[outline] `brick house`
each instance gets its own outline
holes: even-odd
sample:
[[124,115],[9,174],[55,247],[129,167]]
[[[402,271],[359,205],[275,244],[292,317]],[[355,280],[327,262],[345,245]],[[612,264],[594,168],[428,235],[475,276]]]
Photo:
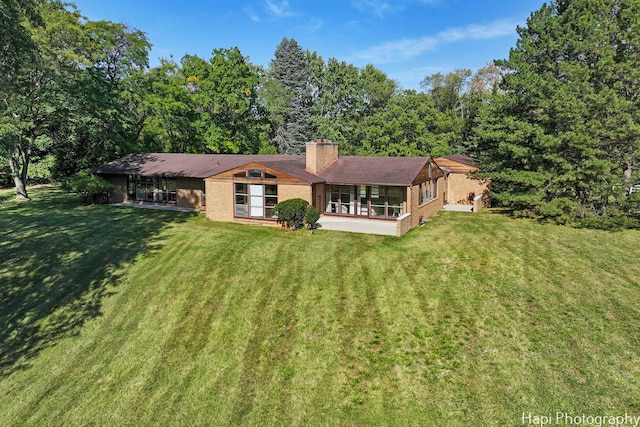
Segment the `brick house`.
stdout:
[[456,154],[448,156],[439,157],[434,160],[445,174],[446,179],[445,204],[460,204],[473,206],[473,211],[477,211],[484,207],[489,206],[490,201],[489,197],[490,183],[490,179],[477,179],[470,177],[470,174],[480,171],[477,160],[468,156]]
[[203,210],[210,220],[268,224],[277,224],[272,210],[278,202],[293,198],[300,198],[309,202],[323,215],[374,221],[389,221],[395,224],[396,235],[400,236],[442,210],[446,185],[444,172],[431,157],[414,158],[338,156],[338,143],[321,139],[307,143],[305,156],[153,153],[130,155],[97,168],[93,171],[115,185],[111,198],[112,202],[155,204],[166,204]]

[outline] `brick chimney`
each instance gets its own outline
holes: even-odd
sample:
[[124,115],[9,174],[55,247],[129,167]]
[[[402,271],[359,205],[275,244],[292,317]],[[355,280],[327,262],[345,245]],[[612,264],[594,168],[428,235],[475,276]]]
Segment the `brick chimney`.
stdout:
[[306,168],[309,172],[316,173],[322,170],[338,158],[338,144],[330,140],[323,138],[316,138],[306,144]]

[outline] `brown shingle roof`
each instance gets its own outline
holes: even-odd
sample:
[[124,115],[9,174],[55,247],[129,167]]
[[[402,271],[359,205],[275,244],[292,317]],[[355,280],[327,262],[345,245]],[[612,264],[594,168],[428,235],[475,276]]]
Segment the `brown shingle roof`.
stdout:
[[410,186],[424,167],[429,163],[430,158],[424,157],[367,157],[345,156],[339,158],[324,169],[318,173],[328,184],[378,185]]
[[424,157],[364,157],[350,156],[340,157],[319,173],[314,174],[306,170],[306,156],[285,155],[202,154],[168,153],[145,153],[143,154],[132,154],[94,169],[93,172],[99,174],[131,174],[149,176],[178,176],[196,178],[206,178],[254,162],[264,165],[310,183],[319,183],[365,185],[383,185],[410,186],[424,167],[429,163],[430,158]]
[[317,176],[305,171],[305,157],[292,155],[251,155],[229,154],[197,154],[175,153],[145,153],[143,154],[132,154],[123,158],[110,162],[93,170],[96,174],[132,174],[148,176],[178,176],[196,178],[205,178],[235,168],[245,165],[251,162],[257,162],[281,171],[295,177],[311,183],[324,182]]

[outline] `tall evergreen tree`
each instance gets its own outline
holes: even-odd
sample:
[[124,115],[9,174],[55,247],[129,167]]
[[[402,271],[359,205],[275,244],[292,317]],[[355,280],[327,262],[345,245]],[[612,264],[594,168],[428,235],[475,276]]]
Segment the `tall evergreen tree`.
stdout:
[[486,105],[477,134],[485,168],[492,176],[496,200],[522,214],[556,219],[562,222],[588,216],[605,216],[615,214],[617,207],[625,205],[625,194],[638,176],[637,168],[640,161],[640,4],[635,0],[556,0],[533,13],[524,28],[518,28],[519,39],[508,60],[495,62],[505,72],[500,88],[504,93],[495,95]]
[[[281,122],[276,124],[276,129],[280,128],[277,136],[280,153],[297,154],[304,152],[305,143],[311,138],[311,88],[310,84],[311,74],[307,55],[294,39],[284,38],[275,50],[275,59],[271,61],[269,72],[274,83],[282,89],[277,95],[284,98],[285,108],[280,118]],[[281,101],[276,105],[282,105]]]

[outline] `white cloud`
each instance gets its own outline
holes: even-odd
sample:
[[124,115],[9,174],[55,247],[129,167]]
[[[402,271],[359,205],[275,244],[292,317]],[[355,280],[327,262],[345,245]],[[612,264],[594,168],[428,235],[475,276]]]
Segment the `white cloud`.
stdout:
[[499,20],[486,25],[469,25],[465,27],[455,28],[451,28],[440,32],[435,35],[430,35],[415,39],[404,39],[392,41],[388,41],[363,51],[357,52],[354,57],[361,60],[378,63],[384,63],[400,61],[411,59],[421,55],[426,52],[433,51],[443,44],[457,42],[464,40],[477,40],[495,38],[513,34],[518,23],[505,20]]
[[258,14],[251,8],[243,8],[244,11],[249,17],[253,22],[260,22],[261,20]]
[[404,9],[404,6],[396,4],[397,5],[393,6],[388,2],[384,0],[359,0],[351,2],[352,6],[361,12],[365,13],[370,14],[379,18],[382,18],[389,13],[402,10]]
[[266,0],[264,3],[264,7],[269,14],[276,17],[281,17],[294,16],[295,14],[291,9],[287,0],[280,1],[278,2],[270,0]]

